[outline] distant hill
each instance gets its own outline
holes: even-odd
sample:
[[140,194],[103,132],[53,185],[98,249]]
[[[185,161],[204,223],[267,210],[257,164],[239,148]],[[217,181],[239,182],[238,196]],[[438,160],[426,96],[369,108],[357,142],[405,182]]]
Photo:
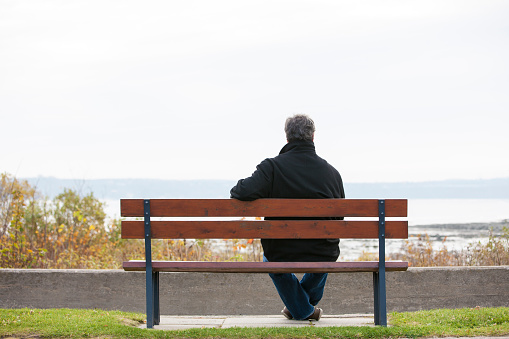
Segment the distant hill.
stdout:
[[[96,179],[92,180],[60,179],[49,177],[25,178],[43,194],[51,198],[62,192],[64,188],[69,188],[85,194],[91,192],[99,199],[144,198],[229,198],[230,188],[235,185],[236,181],[222,180],[168,180],[146,179]],[[499,178],[501,179],[477,180],[455,180],[420,182],[382,183],[345,183],[345,190],[348,198],[397,198],[420,199],[457,199],[461,198],[476,199],[509,199],[509,178]]]

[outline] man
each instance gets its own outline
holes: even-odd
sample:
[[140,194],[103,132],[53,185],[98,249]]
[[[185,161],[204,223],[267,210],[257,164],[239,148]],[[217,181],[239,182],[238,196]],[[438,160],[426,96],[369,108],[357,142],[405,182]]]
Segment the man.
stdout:
[[[239,180],[236,186],[231,189],[231,198],[242,200],[254,200],[260,198],[345,198],[341,176],[337,170],[316,154],[314,144],[314,136],[315,128],[313,120],[306,115],[296,115],[287,119],[285,125],[285,132],[288,143],[283,147],[278,156],[266,159],[259,164],[255,172],[248,178]],[[281,313],[289,319],[304,320],[319,320],[323,311],[315,306],[322,299],[327,273],[306,273],[299,282],[294,274],[284,274],[269,274],[285,306]],[[277,262],[286,261],[336,261],[339,255],[339,239],[261,239],[264,252],[264,260]]]

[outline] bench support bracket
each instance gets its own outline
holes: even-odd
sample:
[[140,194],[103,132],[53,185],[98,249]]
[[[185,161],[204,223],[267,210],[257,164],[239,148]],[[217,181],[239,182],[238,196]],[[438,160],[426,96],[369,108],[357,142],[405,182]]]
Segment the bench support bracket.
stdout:
[[379,263],[378,272],[373,272],[374,301],[374,319],[375,325],[387,326],[386,296],[385,261],[385,200],[379,200],[378,206],[379,214]]
[[160,321],[159,296],[159,272],[154,272],[152,268],[151,238],[151,223],[150,200],[144,200],[144,220],[145,250],[146,272],[146,302],[147,324],[147,328],[153,328],[154,325],[158,325]]

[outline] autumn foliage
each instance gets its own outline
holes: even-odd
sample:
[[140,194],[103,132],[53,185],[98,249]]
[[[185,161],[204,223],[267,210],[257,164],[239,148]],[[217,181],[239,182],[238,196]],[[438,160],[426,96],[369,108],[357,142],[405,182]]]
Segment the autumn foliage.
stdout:
[[[121,268],[123,260],[144,259],[144,240],[124,240],[120,238],[120,221],[107,218],[104,209],[104,204],[91,193],[83,195],[73,190],[66,189],[52,200],[42,196],[25,181],[21,181],[6,174],[2,174],[0,184],[0,268],[74,268],[109,269]],[[248,239],[244,240],[220,240],[214,241],[198,240],[153,240],[153,260],[187,260],[220,261],[246,260],[261,261],[261,246],[259,240]]]
[[504,227],[502,235],[495,235],[491,230],[488,240],[485,242],[478,241],[470,244],[465,248],[461,250],[448,250],[445,237],[439,249],[435,247],[427,234],[418,235],[416,239],[407,240],[403,246],[400,253],[391,255],[392,259],[403,260],[408,261],[411,266],[418,267],[445,266],[492,266],[509,265],[509,228]]
[[[144,259],[144,240],[123,240],[120,236],[120,220],[107,218],[104,209],[104,204],[91,193],[84,195],[70,189],[66,189],[51,200],[43,196],[25,181],[20,181],[7,174],[0,175],[0,268],[103,269],[121,269],[123,260]],[[488,243],[475,243],[461,251],[448,251],[445,242],[441,248],[435,248],[427,235],[420,235],[405,242],[399,254],[388,254],[387,259],[408,261],[411,266],[491,265],[509,265],[509,229],[504,228],[504,233],[499,236],[491,234]],[[152,240],[152,256],[154,260],[205,261],[262,261],[263,254],[259,239],[208,240],[198,239]],[[377,260],[376,254],[364,253],[359,260]]]

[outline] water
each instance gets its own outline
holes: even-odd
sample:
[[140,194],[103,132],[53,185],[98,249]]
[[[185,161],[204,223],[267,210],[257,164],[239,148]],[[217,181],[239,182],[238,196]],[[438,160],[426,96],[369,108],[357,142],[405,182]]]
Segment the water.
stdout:
[[[440,249],[444,246],[449,250],[459,250],[466,249],[469,244],[488,241],[491,223],[498,223],[509,219],[509,199],[410,199],[408,205],[409,241],[417,241],[419,235],[427,234],[430,238],[434,249]],[[360,256],[363,252],[378,253],[378,240],[357,240],[343,239],[340,244],[341,252],[341,260],[351,260]],[[406,240],[394,240],[388,239],[386,243],[386,254],[398,252]],[[494,234],[499,234],[501,230],[499,223],[494,229]]]
[[[509,199],[409,199],[408,206],[409,238],[416,241],[418,234],[428,234],[436,250],[444,245],[450,250],[460,250],[466,248],[470,243],[480,241],[487,241],[489,234],[490,223],[496,223],[509,219]],[[365,240],[359,241],[351,239],[345,239],[340,242],[341,252],[341,260],[351,260],[357,258],[364,251],[374,253],[378,252],[377,240]],[[110,217],[118,218],[120,214],[120,205],[119,200],[103,200],[106,204],[106,212]],[[401,248],[404,240],[387,240],[387,253],[396,252]],[[445,236],[446,240],[442,243]]]
[[408,203],[408,220],[410,226],[420,225],[441,224],[481,223],[498,222],[509,219],[509,199],[410,199]]

